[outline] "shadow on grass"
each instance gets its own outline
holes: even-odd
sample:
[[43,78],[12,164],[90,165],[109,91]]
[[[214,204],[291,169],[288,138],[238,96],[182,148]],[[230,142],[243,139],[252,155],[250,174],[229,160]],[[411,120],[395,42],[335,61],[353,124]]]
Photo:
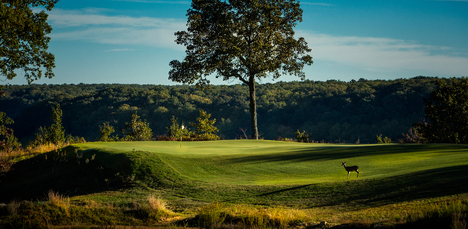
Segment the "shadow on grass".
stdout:
[[82,195],[99,192],[117,190],[133,187],[137,181],[141,185],[152,187],[174,186],[181,183],[181,179],[156,156],[148,152],[134,151],[130,153],[110,153],[103,150],[97,150],[91,149],[79,152],[70,146],[60,150],[46,153],[21,161],[13,165],[12,169],[7,174],[0,174],[0,202],[8,202],[12,200],[31,200],[44,199],[48,191],[52,190],[66,196],[70,196]]
[[374,207],[408,201],[439,197],[464,193],[468,193],[468,165],[462,165],[429,170],[393,177],[378,179],[356,180],[344,182],[324,183],[295,186],[264,186],[250,187],[252,190],[241,195],[235,191],[231,191],[238,196],[234,198],[225,192],[224,198],[220,202],[240,203],[247,203],[261,205],[277,205],[309,208],[313,207],[340,206],[351,209],[367,207]]
[[58,192],[67,196],[71,196],[103,191],[117,189],[124,187],[127,183],[122,178],[115,175],[117,172],[113,169],[101,164],[99,161],[105,159],[115,163],[114,168],[119,166],[123,167],[128,161],[123,154],[107,155],[105,152],[89,150],[75,153],[73,148],[69,147],[58,151],[48,152],[14,164],[9,172],[0,177],[0,202],[6,202],[10,200],[32,200],[43,199],[48,191],[51,190]]
[[455,151],[455,152],[467,150],[466,146],[451,145],[449,150],[446,145],[438,144],[416,144],[400,145],[402,144],[394,145],[362,145],[344,146],[336,145],[338,146],[331,145],[323,147],[318,147],[311,144],[311,147],[295,151],[290,151],[282,153],[264,154],[248,156],[244,156],[239,158],[234,158],[230,159],[230,162],[235,163],[251,163],[266,162],[289,161],[298,161],[302,162],[306,161],[327,160],[336,160],[354,157],[359,157],[381,155],[387,155],[405,153],[409,153],[429,151]]

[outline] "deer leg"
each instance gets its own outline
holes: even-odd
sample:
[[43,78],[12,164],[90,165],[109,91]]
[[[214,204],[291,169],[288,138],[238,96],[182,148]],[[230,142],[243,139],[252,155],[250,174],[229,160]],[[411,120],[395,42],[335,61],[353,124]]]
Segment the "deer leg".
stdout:
[[350,171],[348,171],[348,180],[350,176]]
[[357,175],[357,179],[359,177],[359,173],[356,169]]

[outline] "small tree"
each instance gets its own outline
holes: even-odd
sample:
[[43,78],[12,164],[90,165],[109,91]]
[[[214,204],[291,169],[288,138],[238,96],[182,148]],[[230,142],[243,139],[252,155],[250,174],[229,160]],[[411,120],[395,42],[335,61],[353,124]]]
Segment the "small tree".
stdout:
[[310,138],[310,134],[307,134],[305,130],[301,133],[298,129],[295,134],[296,136],[297,141],[300,142],[305,142],[305,143],[309,142]]
[[131,120],[130,123],[126,123],[125,125],[125,129],[123,131],[125,135],[124,139],[130,141],[148,141],[152,140],[153,133],[146,120],[144,121],[139,120],[140,116],[137,115],[137,112],[131,116]]
[[106,142],[111,141],[115,138],[110,137],[111,134],[115,132],[115,131],[114,127],[109,124],[109,122],[102,123],[104,124],[99,126],[100,130],[100,136],[99,141]]
[[60,108],[60,104],[56,103],[54,108],[53,106],[52,109],[52,113],[51,118],[53,121],[53,123],[50,127],[48,133],[49,142],[53,143],[57,145],[63,144],[65,140],[65,131],[63,126],[62,125],[62,117],[63,113],[61,109]]
[[63,126],[62,125],[62,117],[63,113],[61,109],[60,110],[60,105],[58,103],[54,105],[56,107],[52,106],[52,113],[51,118],[53,122],[53,123],[49,128],[45,127],[40,127],[38,131],[38,133],[36,133],[36,138],[34,142],[35,145],[44,145],[49,144],[51,143],[59,146],[64,143],[65,139],[65,131]]
[[216,121],[216,119],[210,120],[211,114],[207,114],[204,110],[199,110],[199,116],[197,119],[197,123],[191,123],[189,124],[196,128],[195,132],[197,136],[199,139],[208,140],[218,140],[219,136],[215,134],[220,130],[213,125]]
[[183,125],[179,125],[177,120],[178,119],[174,117],[176,116],[172,116],[171,121],[171,125],[168,129],[167,127],[167,134],[169,137],[169,138],[177,140],[182,140],[189,137],[193,134],[189,129],[182,124]]
[[8,154],[12,152],[15,148],[20,147],[21,145],[18,141],[18,140],[13,134],[13,129],[6,127],[5,125],[13,124],[14,122],[12,119],[7,116],[4,112],[0,112],[0,151],[4,151]]

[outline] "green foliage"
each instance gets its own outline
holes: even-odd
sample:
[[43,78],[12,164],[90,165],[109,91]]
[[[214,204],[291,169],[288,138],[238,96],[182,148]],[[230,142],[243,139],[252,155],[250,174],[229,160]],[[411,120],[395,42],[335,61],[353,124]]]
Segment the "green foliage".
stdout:
[[[117,132],[124,128],[131,115],[137,111],[141,118],[147,121],[155,136],[166,135],[173,115],[185,123],[196,122],[200,109],[212,114],[211,118],[216,119],[216,127],[220,129],[217,134],[222,139],[233,139],[244,135],[240,128],[250,134],[248,89],[248,85],[212,85],[210,90],[202,91],[193,86],[124,85],[102,84],[50,85],[10,85],[5,91],[5,96],[0,98],[0,108],[16,122],[10,126],[16,136],[22,143],[34,138],[34,134],[41,126],[50,126],[50,108],[49,101],[60,103],[63,114],[63,125],[68,133],[77,136],[82,136],[89,142],[100,138],[99,124],[110,122]],[[325,81],[279,82],[272,84],[257,84],[258,114],[262,121],[257,124],[261,130],[260,135],[266,139],[278,139],[278,135],[284,138],[294,139],[296,129],[303,130],[312,135],[315,142],[338,142],[355,143],[359,138],[361,143],[375,143],[377,134],[382,134],[392,139],[402,138],[402,133],[407,133],[411,125],[424,117],[424,103],[423,98],[428,97],[435,87],[436,78],[428,77],[417,77],[409,79],[385,80],[359,80],[347,82],[333,80]]]
[[170,62],[171,69],[169,73],[169,79],[178,82],[197,85],[203,87],[209,86],[210,82],[207,77],[214,74],[224,80],[236,79],[249,86],[252,139],[258,139],[256,94],[255,89],[257,80],[271,76],[275,79],[279,78],[282,74],[294,75],[304,79],[305,75],[302,68],[313,63],[311,55],[306,54],[312,50],[307,46],[307,42],[301,37],[296,40],[293,28],[302,20],[302,11],[299,3],[294,0],[266,1],[255,0],[247,1],[242,0],[222,1],[217,0],[207,4],[203,1],[193,1],[188,13],[187,31],[176,32],[176,43],[186,46],[186,57],[182,62],[175,60]]
[[114,127],[109,124],[109,122],[102,123],[104,124],[99,126],[100,130],[100,134],[99,141],[101,141],[106,142],[115,140],[115,137],[111,137],[110,135],[115,132],[115,131]]
[[38,12],[32,8],[45,7],[49,12],[54,6],[57,0],[34,0],[30,1],[3,1],[0,5],[0,9],[2,21],[0,29],[0,61],[0,75],[5,76],[9,81],[18,75],[14,72],[22,68],[25,77],[29,83],[42,77],[42,70],[44,67],[46,71],[44,75],[47,78],[52,78],[55,74],[51,71],[55,66],[55,59],[53,54],[47,52],[50,37],[46,36],[53,30],[47,22],[48,15],[44,11]]
[[53,123],[48,130],[48,141],[57,145],[58,145],[62,144],[65,140],[65,131],[63,126],[62,125],[62,117],[63,113],[60,107],[60,104],[56,103],[54,108],[53,106],[52,109],[52,113],[51,118],[53,122]]
[[387,144],[392,143],[391,138],[390,138],[386,136],[383,138],[382,139],[382,134],[376,136],[377,142],[377,143],[382,144]]
[[13,129],[7,127],[4,125],[9,125],[14,123],[14,121],[10,118],[3,112],[0,112],[0,151],[3,151],[7,153],[7,154],[12,152],[12,151],[21,146],[21,145],[18,141],[18,139],[14,136],[13,131],[14,133]]
[[298,129],[295,134],[296,136],[296,140],[299,142],[305,142],[305,143],[309,142],[309,141],[311,137],[311,135],[306,133],[306,131],[304,131],[301,133]]
[[125,133],[124,140],[131,141],[148,141],[152,140],[153,134],[151,129],[146,121],[147,120],[143,121],[139,120],[140,116],[137,115],[137,111],[131,117],[131,119],[130,123],[126,123],[123,131],[124,135]]
[[196,128],[195,132],[197,136],[198,139],[207,140],[218,140],[219,136],[215,134],[220,130],[213,125],[216,121],[216,119],[210,120],[211,114],[207,114],[204,110],[199,110],[199,116],[197,119],[197,123],[191,123],[189,124]]
[[468,144],[468,78],[462,77],[463,78],[439,79],[435,82],[437,87],[430,95],[428,99],[424,99],[425,105],[425,115],[429,123],[417,123],[414,125],[429,142],[446,143],[457,143]]
[[64,143],[65,141],[65,132],[64,128],[62,124],[62,117],[63,113],[60,107],[60,104],[56,103],[55,106],[56,107],[52,106],[52,115],[49,117],[51,118],[53,122],[50,127],[40,127],[37,133],[36,134],[35,140],[33,144],[36,145],[42,145],[51,144],[60,145]]
[[169,137],[170,138],[176,140],[182,140],[190,137],[193,133],[185,126],[183,124],[181,125],[178,124],[177,120],[178,119],[173,116],[172,115],[171,121],[171,125],[168,129],[167,127],[167,134]]

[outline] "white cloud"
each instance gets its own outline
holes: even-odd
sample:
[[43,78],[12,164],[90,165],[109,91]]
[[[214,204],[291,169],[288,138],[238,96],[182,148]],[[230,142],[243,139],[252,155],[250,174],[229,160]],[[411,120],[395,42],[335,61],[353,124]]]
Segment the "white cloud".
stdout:
[[463,76],[468,75],[468,58],[455,55],[446,54],[450,48],[446,47],[439,47],[423,45],[412,42],[402,40],[387,38],[336,36],[300,31],[298,35],[304,37],[313,50],[311,54],[316,62],[326,61],[342,65],[354,66],[364,70],[378,72],[415,71],[420,71],[422,75],[427,72],[433,75],[444,75]]
[[86,9],[82,11],[70,11],[57,9],[50,13],[49,19],[54,26],[65,27],[69,27],[97,25],[108,25],[106,26],[115,25],[123,26],[140,27],[157,27],[174,28],[181,27],[185,26],[185,22],[180,19],[165,19],[146,17],[115,16],[100,15],[98,13],[102,12],[102,9],[91,8],[93,9]]
[[[419,74],[464,76],[468,75],[468,59],[465,55],[453,54],[457,52],[448,47],[427,46],[414,42],[389,38],[362,37],[350,36],[338,36],[316,33],[308,31],[297,31],[298,36],[304,37],[312,49],[312,55],[316,65],[322,62],[326,62],[338,65],[350,66],[372,72],[399,72],[404,71],[415,72]],[[105,10],[101,9],[88,9],[77,11],[67,11],[58,9],[51,12],[49,19],[54,29],[51,35],[53,40],[83,40],[97,43],[123,45],[138,45],[167,48],[182,51],[186,48],[174,42],[175,38],[174,33],[177,31],[186,30],[186,19],[171,19],[144,17],[116,16],[109,16],[104,14]],[[116,51],[126,51],[124,50],[112,50]]]
[[174,32],[186,29],[186,21],[179,19],[169,19],[145,17],[115,16],[111,16],[100,14],[98,9],[75,11],[68,11],[59,9],[50,14],[49,19],[54,29],[51,35],[51,39],[64,40],[85,40],[98,43],[111,44],[131,44],[162,47],[176,49],[182,49],[174,41],[175,39]]

